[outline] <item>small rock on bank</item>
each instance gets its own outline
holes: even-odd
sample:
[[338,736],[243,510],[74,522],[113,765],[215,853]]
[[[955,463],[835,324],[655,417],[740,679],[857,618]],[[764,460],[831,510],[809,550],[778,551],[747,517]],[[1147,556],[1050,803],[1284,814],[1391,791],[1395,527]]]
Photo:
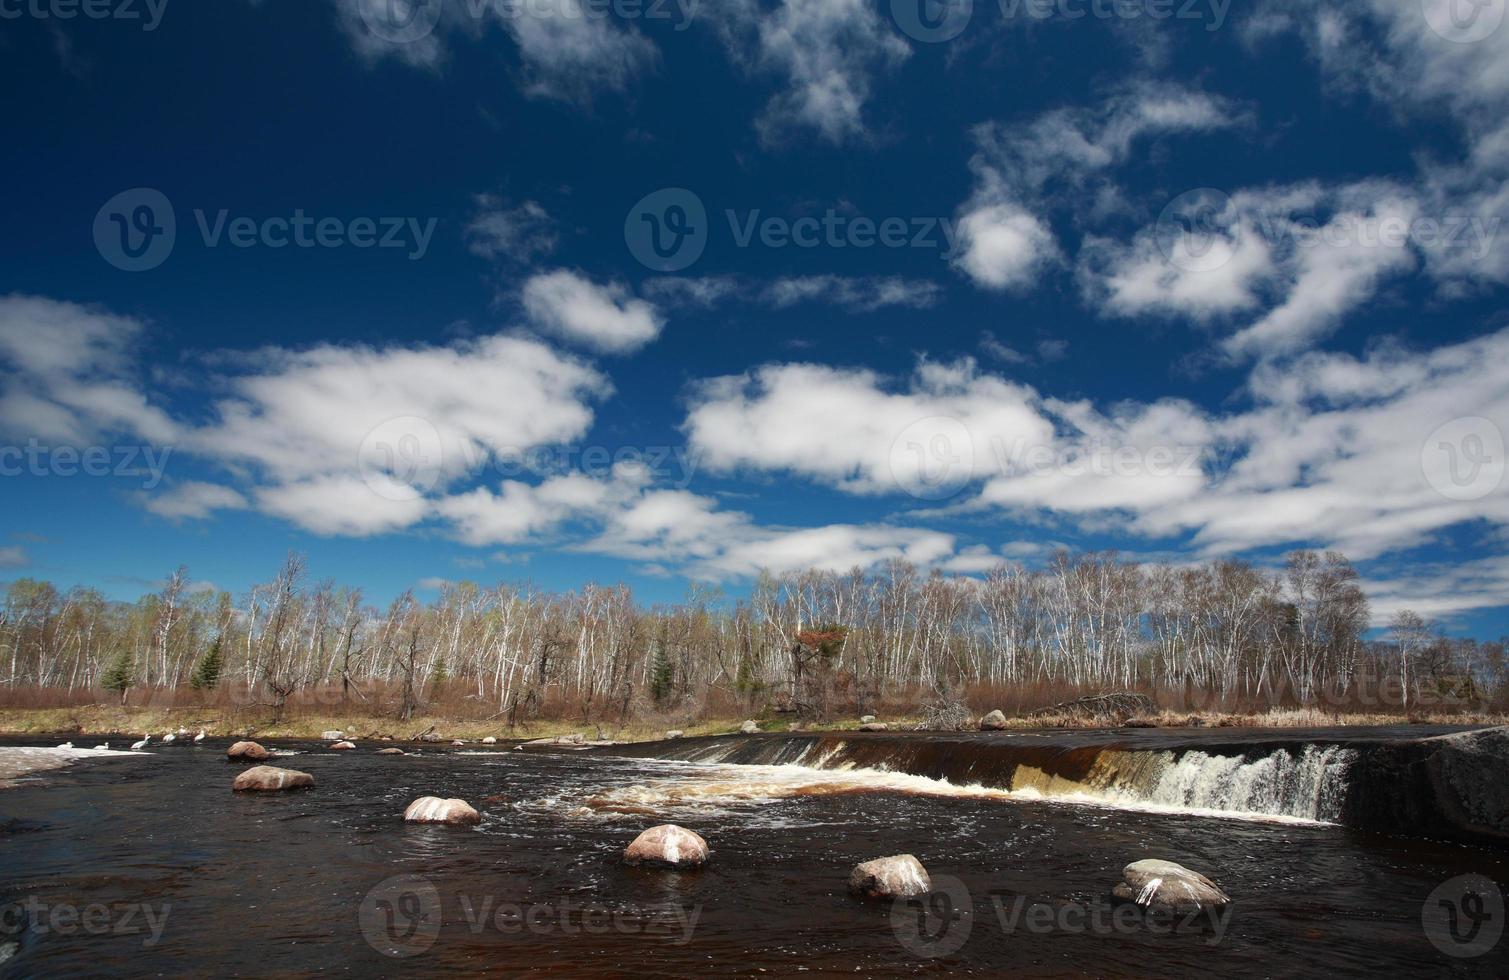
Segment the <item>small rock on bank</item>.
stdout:
[[848,884],[851,894],[868,898],[884,898],[909,897],[928,893],[931,889],[930,877],[920,861],[913,855],[905,854],[872,860],[859,864],[852,870]]
[[859,731],[864,732],[885,732],[889,730],[887,723],[871,722],[863,724],[859,727]]
[[741,734],[755,734],[760,732],[760,728],[756,722],[752,720],[747,720],[742,723],[740,730]]
[[443,799],[435,797],[421,797],[410,804],[403,815],[406,822],[433,824],[464,825],[475,825],[481,822],[481,814],[462,799]]
[[676,825],[669,824],[653,827],[643,832],[624,850],[623,863],[636,867],[643,865],[681,869],[700,867],[708,861],[709,851],[706,840],[696,833]]
[[232,791],[274,791],[313,788],[315,784],[314,777],[308,773],[268,766],[256,766],[239,774],[233,782]]
[[1117,899],[1133,903],[1147,909],[1184,915],[1206,910],[1217,911],[1231,904],[1231,898],[1209,879],[1176,863],[1159,860],[1143,860],[1127,865],[1123,871],[1123,881],[1113,889],[1112,894]]
[[1003,712],[999,710],[993,710],[981,719],[979,723],[979,729],[982,731],[994,731],[1005,730],[1007,723],[1006,717]]
[[339,730],[324,731],[321,735],[321,739],[327,741],[339,741],[345,738],[344,732]]
[[271,757],[272,753],[254,741],[240,741],[233,744],[227,751],[227,758],[233,760],[246,760],[261,761]]

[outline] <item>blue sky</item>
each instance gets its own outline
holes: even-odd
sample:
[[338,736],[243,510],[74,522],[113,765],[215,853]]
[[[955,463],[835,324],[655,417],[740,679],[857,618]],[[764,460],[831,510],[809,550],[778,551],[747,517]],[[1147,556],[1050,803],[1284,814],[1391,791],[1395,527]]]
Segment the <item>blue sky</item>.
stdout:
[[[1509,246],[1500,227],[1509,203],[1509,32],[1502,0],[987,2],[950,5],[829,0],[665,4],[370,0],[101,1],[88,17],[52,0],[0,0],[0,63],[6,94],[0,316],[3,570],[132,596],[184,562],[196,579],[238,591],[267,576],[290,547],[308,553],[313,574],[364,585],[377,597],[438,579],[532,579],[550,589],[624,579],[649,600],[677,598],[692,578],[740,592],[759,568],[868,566],[898,556],[960,575],[1071,546],[1171,562],[1234,555],[1269,563],[1294,546],[1337,547],[1358,560],[1379,618],[1407,605],[1468,632],[1502,632],[1509,575],[1503,433],[1509,426]],[[670,272],[645,249],[658,225]]]

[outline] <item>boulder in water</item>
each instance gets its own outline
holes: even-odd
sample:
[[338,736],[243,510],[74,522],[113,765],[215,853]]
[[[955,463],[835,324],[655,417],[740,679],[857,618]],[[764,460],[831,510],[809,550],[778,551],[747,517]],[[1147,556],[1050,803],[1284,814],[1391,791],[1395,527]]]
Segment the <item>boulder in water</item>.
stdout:
[[859,731],[864,732],[884,732],[889,730],[887,723],[871,722],[860,725]]
[[650,828],[639,835],[625,850],[623,856],[624,863],[635,867],[643,865],[681,869],[695,868],[705,864],[710,854],[706,841],[696,833],[673,824],[667,824]]
[[538,747],[563,747],[582,748],[586,747],[585,736],[579,732],[568,735],[553,736],[536,739],[523,743],[518,747],[522,749]]
[[353,750],[357,747],[353,742],[342,740],[328,747],[334,751],[344,751]]
[[381,755],[397,755],[401,756],[406,754],[402,749],[394,747],[378,749],[374,754]]
[[1143,717],[1133,717],[1127,719],[1123,722],[1122,727],[1130,729],[1150,729],[1158,727],[1158,723],[1154,719]]
[[745,720],[740,727],[740,732],[747,735],[759,733],[760,729],[757,723],[753,720]]
[[1117,899],[1135,904],[1145,909],[1184,915],[1207,911],[1219,911],[1231,903],[1231,898],[1209,879],[1176,863],[1160,860],[1143,860],[1127,865],[1123,870],[1123,881],[1114,887],[1112,894]]
[[464,747],[465,743],[463,740],[455,739],[450,743],[452,747]]
[[345,738],[344,732],[339,730],[324,731],[321,735],[321,739],[327,741],[339,741]]
[[864,862],[854,867],[849,878],[848,887],[852,895],[869,898],[885,898],[910,897],[928,893],[931,889],[931,882],[927,871],[916,857],[910,854],[904,854]]
[[407,808],[404,814],[405,822],[433,824],[464,825],[475,825],[481,823],[481,814],[464,801],[459,799],[444,799],[426,796],[415,800]]
[[1425,767],[1436,804],[1451,825],[1461,831],[1503,839],[1509,836],[1509,726],[1428,739]]
[[494,745],[497,741],[496,737],[491,736],[487,736],[482,739],[482,744],[487,745]]
[[271,757],[272,753],[254,741],[237,741],[227,751],[227,758],[231,760],[243,760],[262,761]]
[[232,791],[273,791],[312,788],[315,784],[313,776],[307,773],[269,766],[256,766],[239,774],[233,782]]
[[1001,710],[997,709],[990,712],[978,722],[980,731],[997,731],[1004,730],[1007,726],[1007,721],[1005,715]]

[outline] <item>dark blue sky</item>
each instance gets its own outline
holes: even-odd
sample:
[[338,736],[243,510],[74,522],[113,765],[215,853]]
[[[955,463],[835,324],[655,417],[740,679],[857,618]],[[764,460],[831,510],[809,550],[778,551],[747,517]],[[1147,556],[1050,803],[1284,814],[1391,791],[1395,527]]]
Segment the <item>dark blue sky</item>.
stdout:
[[[124,17],[59,19],[56,4],[0,4],[2,91],[4,441],[43,460],[3,479],[6,573],[97,585],[125,597],[185,562],[195,578],[237,591],[266,576],[290,547],[309,552],[312,571],[387,594],[428,579],[531,577],[548,588],[626,579],[649,600],[678,597],[691,577],[742,590],[757,567],[866,564],[901,555],[963,575],[1003,559],[1036,561],[1058,544],[1174,561],[1235,554],[1267,562],[1294,546],[1338,547],[1358,558],[1380,618],[1405,605],[1481,634],[1504,629],[1506,384],[1504,190],[1505,29],[1441,25],[1434,1],[1331,6],[1294,0],[1187,5],[1187,17],[1068,15],[1091,6],[1069,1],[1038,20],[1009,3],[975,1],[957,38],[924,44],[901,29],[906,0],[737,0],[657,17],[583,14],[574,0],[536,0],[527,12],[474,14],[478,0],[446,0],[434,31],[402,44],[372,33],[387,0],[169,0],[155,29]],[[624,241],[637,204],[661,188],[684,188],[707,212],[701,258],[666,277],[645,268]],[[740,247],[732,224],[833,219],[898,220],[935,241],[920,247]],[[95,234],[135,220],[140,188],[159,192],[177,220],[170,255],[145,272],[112,265]],[[372,491],[371,433],[394,417],[421,418],[446,458],[441,473],[389,473],[408,489]],[[64,446],[171,448],[163,474],[70,475]],[[301,214],[339,226],[336,247],[272,247],[264,224]],[[585,467],[589,446],[611,457],[663,447],[694,455],[696,467]],[[356,247],[360,219],[400,218],[400,248]],[[222,213],[257,223],[247,248],[200,233]],[[905,471],[916,443],[922,466],[967,463],[934,493]],[[508,446],[552,446],[553,468],[498,466]],[[1071,461],[1122,449],[1129,463],[1114,475],[1084,477]],[[1176,473],[1146,469],[1159,448],[1191,463]],[[1010,447],[1037,446],[1051,460],[1028,473]]]

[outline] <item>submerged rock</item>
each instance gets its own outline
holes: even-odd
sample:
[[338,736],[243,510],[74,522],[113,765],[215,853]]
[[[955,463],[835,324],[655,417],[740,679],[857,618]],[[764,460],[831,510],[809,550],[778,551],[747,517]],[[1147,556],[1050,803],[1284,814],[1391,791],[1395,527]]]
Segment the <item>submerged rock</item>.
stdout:
[[745,720],[739,729],[742,734],[755,734],[760,732],[759,725],[753,720]]
[[329,748],[332,750],[341,751],[353,750],[357,747],[353,742],[343,740],[331,745]]
[[1120,900],[1134,903],[1142,908],[1184,915],[1202,911],[1218,911],[1231,903],[1231,898],[1209,879],[1176,863],[1160,860],[1143,860],[1127,865],[1123,871],[1123,881],[1112,889],[1113,896]]
[[1007,725],[1007,720],[1004,714],[1001,710],[993,710],[980,720],[978,728],[982,731],[995,731],[1004,730]]
[[673,824],[667,824],[651,828],[643,832],[624,850],[623,863],[633,866],[645,865],[683,869],[698,867],[706,863],[710,854],[706,841],[696,833]]
[[239,774],[233,782],[232,791],[273,791],[312,788],[315,784],[314,777],[308,773],[269,766],[256,766]]
[[462,799],[444,799],[426,796],[415,800],[407,807],[403,817],[406,822],[434,824],[463,825],[475,825],[481,822],[481,814]]
[[246,760],[261,761],[271,757],[272,753],[254,741],[239,741],[230,746],[226,753],[229,760]]
[[864,862],[854,867],[849,878],[848,887],[851,894],[868,898],[888,898],[917,896],[928,893],[931,889],[930,877],[924,867],[916,857],[910,854],[904,854]]

